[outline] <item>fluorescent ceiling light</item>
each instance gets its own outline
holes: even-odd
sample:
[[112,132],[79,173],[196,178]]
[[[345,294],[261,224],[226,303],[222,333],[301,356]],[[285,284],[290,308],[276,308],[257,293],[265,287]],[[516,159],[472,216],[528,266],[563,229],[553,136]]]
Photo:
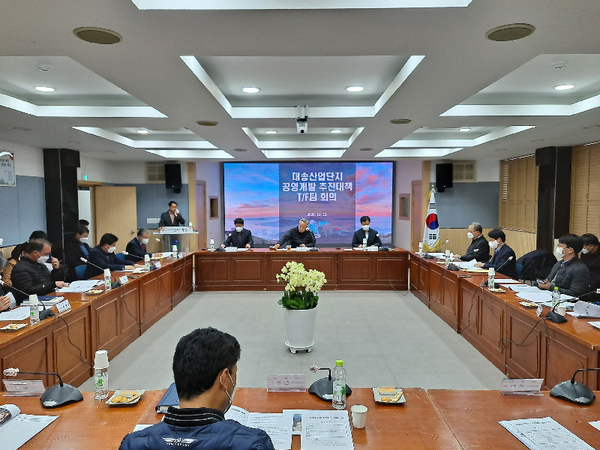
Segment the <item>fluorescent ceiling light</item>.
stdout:
[[34,89],[37,91],[47,93],[54,92],[56,89],[54,87],[44,86],[34,86]]
[[260,89],[259,87],[250,86],[246,86],[241,89],[244,93],[251,93],[249,94],[257,93],[261,90]]
[[136,130],[136,133],[146,135],[144,134],[149,134],[149,131],[146,129],[140,129]]
[[277,131],[275,130],[266,130],[265,133],[268,134],[277,134]]
[[345,88],[348,92],[361,92],[365,89],[363,88],[365,87],[356,85],[357,86],[349,86]]
[[443,157],[458,151],[462,150],[462,148],[414,148],[412,149],[385,149],[374,156],[377,158],[406,158]]
[[131,148],[142,149],[166,149],[176,147],[180,149],[216,149],[216,146],[205,140],[172,141],[166,140],[149,139],[143,140],[135,140],[109,130],[98,127],[73,127],[73,129],[83,132],[124,145]]
[[330,132],[333,134],[341,134],[342,132],[342,130],[340,129],[332,129]]
[[291,159],[324,158],[341,158],[347,150],[342,149],[337,150],[327,149],[329,150],[261,150],[267,159]]
[[571,90],[575,88],[575,85],[573,84],[560,84],[562,85],[558,85],[554,86],[554,89],[558,91]]
[[160,156],[169,159],[233,159],[234,157],[228,153],[222,150],[178,150],[146,150],[146,152]]
[[458,130],[461,132],[467,132],[471,131],[471,128],[467,127],[463,127]]

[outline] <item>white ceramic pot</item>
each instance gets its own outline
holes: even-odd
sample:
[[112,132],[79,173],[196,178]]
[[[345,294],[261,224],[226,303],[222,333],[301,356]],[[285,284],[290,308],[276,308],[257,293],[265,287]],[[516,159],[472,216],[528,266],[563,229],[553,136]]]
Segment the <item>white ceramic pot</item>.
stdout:
[[293,310],[283,309],[287,338],[286,345],[292,349],[310,349],[314,343],[313,338],[316,320],[317,309],[318,307],[307,310]]

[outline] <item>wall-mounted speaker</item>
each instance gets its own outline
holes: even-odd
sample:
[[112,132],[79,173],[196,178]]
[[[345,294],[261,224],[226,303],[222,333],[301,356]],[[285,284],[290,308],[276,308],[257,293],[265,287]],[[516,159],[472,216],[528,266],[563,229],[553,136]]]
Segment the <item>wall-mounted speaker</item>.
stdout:
[[165,164],[165,180],[166,188],[173,188],[175,193],[180,193],[182,185],[181,170],[181,164]]
[[436,164],[436,184],[438,192],[444,192],[446,188],[452,188],[453,184],[453,163],[443,163],[441,164]]

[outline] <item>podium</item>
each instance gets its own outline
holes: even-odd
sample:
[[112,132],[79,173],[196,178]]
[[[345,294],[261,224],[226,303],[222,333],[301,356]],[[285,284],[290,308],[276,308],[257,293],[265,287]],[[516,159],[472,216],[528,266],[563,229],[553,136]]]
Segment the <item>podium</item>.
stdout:
[[172,252],[172,242],[176,240],[179,241],[179,250],[182,252],[189,252],[190,246],[190,239],[192,235],[196,235],[200,234],[191,227],[184,227],[173,226],[164,228],[160,231],[155,232],[152,234],[161,236],[161,240],[163,244],[165,252]]

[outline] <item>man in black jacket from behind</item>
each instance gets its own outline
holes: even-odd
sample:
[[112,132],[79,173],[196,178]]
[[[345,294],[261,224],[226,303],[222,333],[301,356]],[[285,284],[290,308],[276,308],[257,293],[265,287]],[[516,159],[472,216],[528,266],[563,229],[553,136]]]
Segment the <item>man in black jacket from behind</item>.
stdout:
[[[28,294],[46,295],[55,291],[55,288],[60,288],[64,286],[63,275],[59,261],[53,257],[48,261],[51,253],[51,245],[47,240],[41,239],[35,239],[25,245],[24,249],[25,255],[21,257],[19,261],[13,270],[11,277],[13,286],[18,289]],[[16,290],[14,294],[19,304],[27,297]],[[47,262],[51,262],[53,269],[51,273],[45,264]]]

